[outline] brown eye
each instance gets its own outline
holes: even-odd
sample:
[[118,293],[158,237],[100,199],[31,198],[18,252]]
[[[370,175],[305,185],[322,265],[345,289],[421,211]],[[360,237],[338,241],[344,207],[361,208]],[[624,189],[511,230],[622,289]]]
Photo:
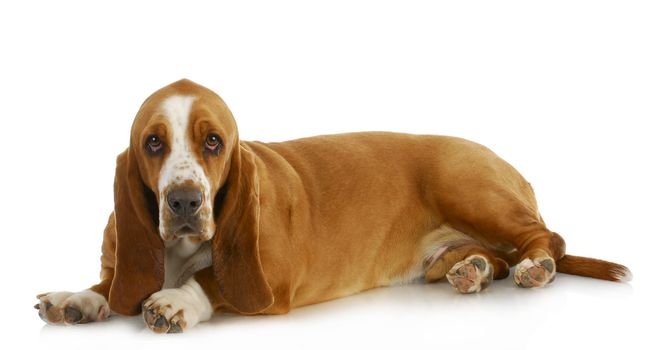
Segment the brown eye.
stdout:
[[159,137],[155,135],[151,135],[147,137],[146,142],[146,150],[152,154],[157,154],[163,147],[163,145]]
[[220,150],[222,146],[222,141],[220,137],[218,135],[214,134],[209,134],[206,139],[205,142],[205,147],[206,151],[214,153],[218,153]]

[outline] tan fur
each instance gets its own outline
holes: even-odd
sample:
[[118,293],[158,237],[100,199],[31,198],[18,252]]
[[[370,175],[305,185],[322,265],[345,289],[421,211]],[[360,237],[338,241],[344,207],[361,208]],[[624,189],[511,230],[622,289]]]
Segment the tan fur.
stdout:
[[590,258],[566,255],[555,263],[559,272],[576,275],[589,277],[611,281],[629,281],[632,277],[628,268],[622,265],[602,260]]
[[[495,279],[508,276],[508,268],[523,259],[547,256],[559,261],[564,255],[564,241],[556,234],[548,230],[541,218],[530,184],[511,166],[485,147],[460,138],[386,133],[360,133],[314,137],[279,143],[240,142],[234,119],[223,101],[211,91],[185,79],[161,89],[146,100],[134,121],[129,149],[119,157],[116,175],[116,207],[105,232],[103,248],[101,282],[93,289],[108,297],[112,310],[125,314],[139,313],[142,300],[160,289],[163,282],[162,244],[154,224],[157,196],[155,189],[163,157],[149,157],[143,150],[143,140],[154,130],[165,139],[166,125],[156,108],[163,99],[174,94],[197,96],[192,108],[190,140],[197,142],[196,154],[212,183],[217,231],[213,239],[213,266],[197,273],[195,277],[209,297],[215,309],[250,314],[280,314],[298,306],[316,303],[373,288],[424,276],[429,281],[441,279],[453,265],[472,254],[480,254],[492,264]],[[225,142],[223,153],[216,157],[203,156],[201,146],[207,130],[217,132]],[[590,273],[564,264],[561,270],[602,278],[602,274]]]

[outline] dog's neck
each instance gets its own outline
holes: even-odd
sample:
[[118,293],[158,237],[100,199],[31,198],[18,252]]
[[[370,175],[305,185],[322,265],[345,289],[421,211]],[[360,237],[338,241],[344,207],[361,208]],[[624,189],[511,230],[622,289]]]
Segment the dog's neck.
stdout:
[[186,236],[175,240],[165,242],[165,255],[164,259],[165,273],[164,289],[178,287],[191,277],[196,272],[206,267],[211,266],[211,256],[210,241],[201,243],[194,242]]

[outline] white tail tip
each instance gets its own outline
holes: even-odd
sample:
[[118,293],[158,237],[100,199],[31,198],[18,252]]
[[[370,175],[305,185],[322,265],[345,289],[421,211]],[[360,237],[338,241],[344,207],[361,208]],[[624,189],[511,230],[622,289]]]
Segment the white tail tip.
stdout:
[[627,282],[632,280],[633,276],[631,272],[628,268],[624,266],[624,267],[612,270],[611,273],[612,275],[615,279],[616,280],[620,282]]

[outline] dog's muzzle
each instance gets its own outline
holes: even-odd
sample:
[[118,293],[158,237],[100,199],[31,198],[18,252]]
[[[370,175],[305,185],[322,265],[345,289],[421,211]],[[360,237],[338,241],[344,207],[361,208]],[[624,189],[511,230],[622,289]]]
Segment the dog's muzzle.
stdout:
[[201,229],[200,224],[199,212],[202,207],[203,201],[203,193],[199,190],[193,187],[181,187],[170,190],[166,196],[166,200],[168,207],[172,214],[170,225],[170,230],[177,236],[192,234],[198,234]]

